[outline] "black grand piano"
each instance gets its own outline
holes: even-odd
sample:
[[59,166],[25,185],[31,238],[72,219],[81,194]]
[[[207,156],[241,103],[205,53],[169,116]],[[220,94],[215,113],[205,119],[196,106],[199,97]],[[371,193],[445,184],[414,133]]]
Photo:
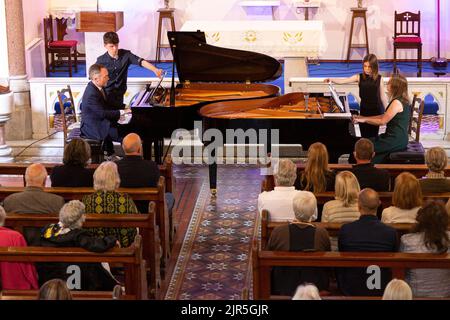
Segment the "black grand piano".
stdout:
[[[221,102],[210,104],[201,108],[200,113],[203,118],[203,131],[213,128],[220,130],[225,138],[226,129],[241,129],[245,131],[249,129],[267,129],[267,140],[256,142],[265,144],[265,153],[271,152],[271,131],[277,130],[279,144],[301,144],[304,150],[308,149],[310,145],[316,142],[321,142],[326,145],[330,158],[330,163],[336,163],[340,155],[352,152],[357,138],[359,128],[352,123],[350,109],[345,95],[339,95],[330,85],[330,93],[292,93],[277,97],[251,100],[245,103],[238,101]],[[213,159],[208,159],[209,167],[210,188],[215,192],[216,188],[217,172],[216,151],[212,148],[206,152]],[[212,141],[203,141],[207,149]],[[233,137],[234,141],[225,141],[229,144],[235,144],[237,139]]]
[[[180,83],[174,88],[168,89],[149,85],[134,98],[131,104],[132,114],[132,119],[129,124],[123,126],[119,129],[122,135],[132,132],[138,133],[143,140],[144,158],[151,159],[151,145],[154,144],[155,159],[158,163],[162,162],[163,139],[172,137],[173,132],[177,129],[193,130],[195,120],[202,121],[198,111],[201,107],[213,102],[273,97],[279,94],[279,87],[272,85],[254,83],[277,79],[282,73],[281,64],[275,59],[266,55],[253,52],[216,47],[206,43],[205,34],[201,32],[168,32],[169,41],[176,65]],[[170,93],[175,93],[172,102]]]

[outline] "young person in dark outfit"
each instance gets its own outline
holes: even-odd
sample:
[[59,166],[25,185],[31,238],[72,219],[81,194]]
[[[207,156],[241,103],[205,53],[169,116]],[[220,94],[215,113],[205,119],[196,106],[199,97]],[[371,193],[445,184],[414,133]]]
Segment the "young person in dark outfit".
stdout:
[[119,49],[119,38],[116,32],[108,32],[103,35],[104,45],[107,51],[107,52],[101,56],[98,57],[96,63],[105,66],[109,73],[110,78],[105,88],[106,94],[108,98],[108,106],[115,109],[121,109],[124,107],[123,100],[124,95],[127,89],[127,83],[128,69],[131,64],[138,65],[152,71],[156,76],[161,77],[162,73],[162,70],[157,68],[147,61],[137,56],[130,51],[123,49]]
[[408,132],[411,109],[408,94],[408,87],[406,78],[398,74],[393,74],[390,79],[387,86],[389,99],[390,102],[383,115],[375,116],[354,116],[354,123],[364,123],[375,126],[386,125],[386,132],[378,137],[371,138],[374,144],[375,157],[372,161],[374,164],[383,163],[390,153],[405,150],[409,141]]
[[[360,104],[360,114],[363,116],[375,116],[383,114],[387,103],[384,84],[381,76],[378,72],[379,69],[377,57],[373,54],[369,54],[363,58],[363,72],[344,79],[329,78],[324,80],[326,82],[330,82],[338,84],[344,84],[357,82],[359,86],[359,93],[361,101]],[[364,138],[369,138],[378,136],[379,126],[375,126],[364,123],[360,125],[361,136]]]

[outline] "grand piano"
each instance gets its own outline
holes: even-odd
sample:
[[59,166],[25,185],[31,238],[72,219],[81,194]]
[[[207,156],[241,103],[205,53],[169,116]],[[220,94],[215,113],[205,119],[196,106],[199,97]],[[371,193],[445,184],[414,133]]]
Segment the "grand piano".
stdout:
[[202,121],[198,111],[201,107],[213,102],[240,100],[240,101],[261,98],[273,97],[279,94],[279,87],[270,84],[254,83],[274,80],[281,76],[282,72],[281,64],[275,59],[266,55],[258,53],[224,48],[207,45],[204,32],[168,32],[169,41],[176,65],[179,81],[178,85],[169,89],[149,85],[135,97],[131,104],[132,114],[132,121],[119,129],[122,135],[131,132],[138,133],[143,140],[144,158],[151,159],[151,146],[154,142],[155,160],[162,163],[163,138],[170,138],[176,129],[193,130],[195,120]]
[[[347,153],[351,153],[358,136],[358,128],[353,125],[346,95],[339,95],[330,85],[330,94],[322,93],[291,93],[273,98],[257,99],[245,102],[235,101],[213,103],[203,107],[199,111],[203,119],[202,127],[204,132],[210,128],[219,129],[224,138],[227,129],[242,130],[254,129],[258,130],[263,129],[267,130],[267,140],[257,142],[264,144],[266,152],[271,152],[271,143],[270,139],[272,130],[278,130],[278,142],[282,144],[302,144],[303,149],[307,150],[312,143],[321,142],[325,144],[329,153],[331,163],[336,163],[340,155]],[[206,152],[212,159],[208,159],[209,167],[210,188],[214,193],[216,189],[217,173],[216,151],[212,148]],[[208,149],[212,141],[202,141]],[[229,144],[235,144],[237,139],[225,142]]]

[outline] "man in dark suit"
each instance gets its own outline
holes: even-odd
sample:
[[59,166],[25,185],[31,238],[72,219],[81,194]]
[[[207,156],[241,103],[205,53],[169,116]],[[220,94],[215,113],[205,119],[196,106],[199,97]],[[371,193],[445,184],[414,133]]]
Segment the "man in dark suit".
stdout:
[[[376,215],[377,209],[380,204],[378,193],[372,189],[366,188],[361,191],[358,197],[358,207],[361,214],[360,219],[342,226],[339,233],[338,240],[339,251],[344,252],[396,252],[398,247],[398,240],[397,233],[395,229],[386,225],[379,220]],[[367,268],[342,268],[338,270],[338,283],[341,291],[346,295],[371,296],[382,295],[385,287],[391,279],[390,271],[382,269],[380,274],[381,278],[378,282],[380,284],[379,288],[369,288],[368,281],[372,273],[368,273]]]
[[361,189],[367,188],[371,188],[377,191],[390,191],[390,176],[388,171],[386,170],[375,168],[371,161],[375,154],[374,149],[374,145],[369,139],[363,138],[356,142],[355,147],[353,154],[355,158],[356,162],[351,171],[357,178]]
[[[160,176],[160,172],[157,164],[153,161],[143,159],[142,154],[142,143],[138,134],[131,133],[123,138],[122,146],[125,154],[124,158],[116,162],[118,167],[119,174],[121,182],[120,187],[127,187],[131,188],[144,187],[156,187]],[[170,216],[174,203],[174,196],[170,193],[166,193],[166,201]],[[142,213],[148,212],[148,201],[135,201],[139,211]]]
[[85,138],[104,141],[104,150],[110,155],[114,153],[112,141],[120,141],[118,131],[115,123],[124,115],[131,112],[131,110],[111,110],[107,104],[107,99],[104,88],[109,79],[108,71],[103,65],[95,64],[89,68],[89,77],[91,80],[88,84],[83,95],[82,102],[82,107],[81,136]]

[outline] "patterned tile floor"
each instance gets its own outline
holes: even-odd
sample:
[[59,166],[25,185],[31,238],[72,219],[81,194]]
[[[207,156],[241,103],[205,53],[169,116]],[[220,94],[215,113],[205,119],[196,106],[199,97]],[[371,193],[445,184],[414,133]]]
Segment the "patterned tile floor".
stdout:
[[256,201],[259,193],[262,179],[259,168],[243,165],[233,165],[218,168],[218,193],[216,198],[210,196],[206,168],[178,167],[175,174],[177,180],[203,177],[201,189],[193,211],[167,292],[165,299],[241,299],[243,288],[249,288],[251,284],[250,274],[251,268],[250,254],[252,241],[258,234]]

